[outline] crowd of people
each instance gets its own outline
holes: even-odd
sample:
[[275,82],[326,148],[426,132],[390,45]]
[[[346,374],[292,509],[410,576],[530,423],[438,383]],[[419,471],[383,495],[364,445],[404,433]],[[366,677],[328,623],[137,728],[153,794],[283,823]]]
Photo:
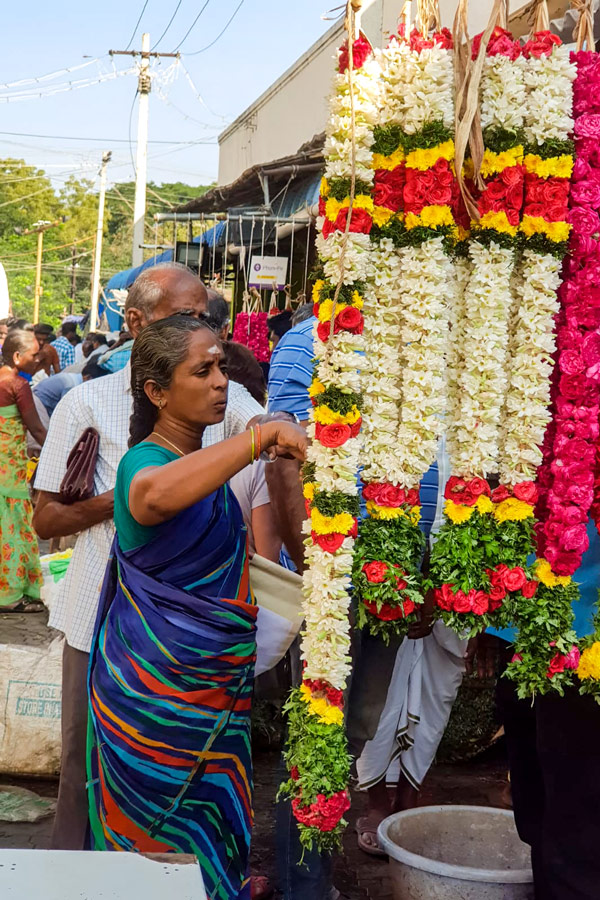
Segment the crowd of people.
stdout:
[[[64,634],[62,701],[62,767],[52,844],[55,849],[190,853],[199,858],[208,895],[221,900],[256,900],[272,893],[265,878],[248,870],[253,817],[250,715],[253,700],[257,609],[250,587],[248,561],[255,554],[303,573],[305,507],[299,476],[307,444],[315,321],[310,303],[270,318],[271,365],[259,364],[249,349],[230,340],[230,305],[185,267],[172,262],[144,270],[127,292],[124,331],[113,340],[98,332],[79,338],[75,322],[65,322],[57,339],[49,326],[0,321],[3,364],[0,370],[0,605],[3,611],[39,612],[41,577],[37,540],[76,537],[71,562],[51,610],[49,624]],[[346,723],[358,787],[368,794],[368,813],[357,822],[357,840],[364,853],[381,856],[377,827],[389,813],[417,806],[421,784],[433,762],[466,668],[476,652],[480,670],[511,634],[487,635],[469,646],[440,622],[432,624],[427,606],[406,640],[387,643],[365,632],[354,637],[352,679],[346,701]],[[501,678],[500,705],[507,724],[515,812],[522,837],[532,845],[537,900],[581,900],[594,895],[578,891],[598,874],[593,845],[596,812],[586,807],[586,840],[572,841],[571,857],[558,863],[547,825],[557,814],[557,800],[544,783],[546,769],[554,778],[564,755],[542,764],[536,760],[536,714],[518,704],[509,683]],[[333,900],[332,858],[302,849],[290,803],[277,803],[278,878],[284,900]],[[90,427],[99,434],[93,496],[67,504],[60,490],[73,446]],[[442,442],[437,460],[421,483],[422,528],[431,542],[441,524],[448,462]],[[583,566],[583,604],[588,611],[595,604],[600,553],[596,534]],[[28,437],[31,456],[41,449],[35,480],[35,510],[27,483]],[[289,686],[301,678],[298,648],[289,650]],[[560,894],[548,878],[553,865],[562,871]],[[560,797],[574,811],[580,797]]]

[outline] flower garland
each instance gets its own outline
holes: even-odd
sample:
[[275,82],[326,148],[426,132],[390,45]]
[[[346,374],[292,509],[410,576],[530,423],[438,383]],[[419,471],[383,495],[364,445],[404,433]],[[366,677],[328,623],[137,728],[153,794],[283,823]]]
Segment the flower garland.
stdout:
[[451,126],[454,118],[452,40],[448,30],[426,39],[415,29],[406,40],[404,26],[381,53],[382,119],[375,128],[373,149],[374,199],[372,302],[364,325],[367,348],[365,388],[365,464],[362,477],[369,518],[362,524],[354,565],[353,583],[359,600],[357,623],[387,641],[392,634],[405,635],[423,598],[420,570],[424,539],[420,529],[419,481],[435,459],[444,406],[444,362],[448,316],[444,286],[452,281],[452,265],[446,253],[458,234],[451,209],[457,192],[451,162],[454,152]]
[[290,732],[285,755],[290,777],[280,790],[291,799],[303,846],[332,851],[339,843],[349,802],[347,789],[350,763],[343,723],[343,690],[350,672],[348,598],[359,507],[356,477],[359,461],[362,399],[359,380],[360,356],[363,350],[363,309],[373,208],[370,196],[373,182],[371,159],[372,130],[376,117],[377,68],[369,43],[362,36],[340,52],[325,149],[327,163],[321,191],[318,248],[325,275],[314,287],[316,367],[310,391],[313,407],[308,433],[312,440],[304,473],[304,494],[307,506],[306,571],[304,575],[304,615],[306,626],[302,635],[303,683],[292,693],[286,705]]
[[[514,335],[511,381],[506,408],[510,423],[500,469],[505,483],[518,486],[521,479],[534,477],[543,458],[544,431],[550,420],[552,356],[555,350],[554,324],[559,308],[557,293],[561,280],[561,266],[571,229],[568,207],[574,148],[568,137],[573,131],[573,83],[576,72],[560,39],[548,31],[536,32],[525,45],[527,97],[526,132],[527,139],[525,208],[521,227],[524,245],[517,290],[520,300]],[[564,569],[555,568],[558,559],[557,550],[548,543],[546,528],[538,526],[536,573],[541,585],[536,604],[521,604],[516,610],[517,633],[515,657],[507,673],[518,682],[522,696],[552,689],[562,691],[578,662],[571,605],[579,593]],[[554,475],[552,504],[566,497],[572,476],[549,464]],[[546,487],[537,511],[540,516],[550,500],[547,475],[542,477],[540,487]],[[563,446],[554,423],[548,431],[552,446]],[[573,525],[572,538],[587,541],[584,525]],[[589,456],[588,482],[592,483],[593,450]],[[559,367],[567,362],[560,350]],[[561,328],[561,343],[565,335]]]
[[267,313],[263,311],[250,311],[242,310],[236,316],[233,334],[233,340],[248,347],[259,362],[269,362],[271,354],[269,347]]
[[[513,301],[513,278],[524,189],[524,121],[525,97],[524,64],[519,45],[506,30],[496,26],[489,39],[481,84],[481,120],[485,145],[481,171],[486,186],[477,200],[479,219],[471,222],[468,279],[453,321],[448,411],[451,461],[454,474],[446,486],[445,521],[432,552],[431,571],[438,613],[447,625],[462,633],[467,627],[473,634],[492,624],[497,626],[508,620],[510,608],[524,596],[535,594],[533,573],[525,565],[533,538],[533,506],[536,496],[533,484],[522,485],[514,493],[503,486],[493,492],[486,478],[497,471],[500,452],[502,411],[507,391],[506,363]],[[473,42],[473,57],[480,53],[480,35]]]

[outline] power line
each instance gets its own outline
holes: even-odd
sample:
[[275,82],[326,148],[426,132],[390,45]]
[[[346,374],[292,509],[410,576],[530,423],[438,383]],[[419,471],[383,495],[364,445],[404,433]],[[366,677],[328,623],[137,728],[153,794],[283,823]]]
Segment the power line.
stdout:
[[189,35],[194,28],[204,11],[210,3],[210,0],[206,0],[200,11],[194,20],[186,33],[183,38],[175,48],[173,52],[177,52]]
[[0,83],[0,89],[6,89],[44,82],[64,73],[70,73],[85,68],[98,62],[105,57],[96,57],[76,66],[69,67],[41,76],[23,79],[9,83]]
[[[52,135],[33,133],[27,133],[7,131],[0,131],[0,135],[5,135],[40,138],[41,139],[91,141],[102,142],[103,144],[110,143],[129,143],[129,138],[84,137],[78,136]],[[176,145],[189,146],[197,144],[202,144],[207,142],[203,140],[177,141],[156,140],[150,140],[149,143],[174,146]],[[214,141],[209,141],[210,144]]]
[[236,17],[239,11],[246,0],[240,0],[240,2],[234,11],[232,15],[222,30],[212,42],[199,50],[185,55],[189,56],[197,55],[206,51],[215,45],[226,32]]
[[151,50],[153,50],[157,47],[168,32],[173,22],[182,3],[182,0],[178,0],[176,7],[166,27],[163,32],[159,38],[152,47]]
[[130,47],[134,39],[143,16],[149,1],[150,0],[145,0],[141,11],[129,41],[125,50],[129,50]]

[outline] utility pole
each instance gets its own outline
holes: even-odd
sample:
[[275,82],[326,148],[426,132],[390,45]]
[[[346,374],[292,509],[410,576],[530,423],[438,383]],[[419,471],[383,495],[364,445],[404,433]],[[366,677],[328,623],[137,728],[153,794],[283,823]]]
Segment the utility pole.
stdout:
[[49,229],[64,224],[69,218],[64,216],[54,222],[44,221],[37,222],[30,229],[14,229],[19,235],[37,234],[37,248],[34,299],[33,324],[39,323],[40,300],[42,289],[41,282],[44,233]]
[[110,151],[104,151],[102,158],[99,198],[98,218],[93,267],[90,320],[90,331],[96,331],[98,320],[98,305],[103,232],[106,188],[106,169],[112,155]]
[[142,36],[142,51],[119,51],[109,50],[109,55],[122,55],[141,56],[141,62],[138,80],[139,103],[136,163],[136,183],[134,207],[134,218],[132,256],[132,267],[137,267],[143,263],[144,230],[146,206],[147,156],[149,105],[149,96],[151,89],[150,58],[169,57],[180,58],[180,53],[164,53],[150,52],[150,34],[145,32]]
[[71,249],[71,279],[70,296],[71,300],[70,309],[70,314],[74,315],[74,309],[76,296],[77,280],[77,275],[76,271],[77,267],[77,252],[74,245]]

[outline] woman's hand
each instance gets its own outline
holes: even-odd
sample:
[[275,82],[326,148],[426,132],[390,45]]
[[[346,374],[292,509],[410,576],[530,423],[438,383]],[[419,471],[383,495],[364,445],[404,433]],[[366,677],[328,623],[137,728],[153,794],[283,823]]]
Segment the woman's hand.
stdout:
[[306,457],[307,437],[305,429],[294,423],[287,421],[274,421],[261,428],[264,448],[272,459],[279,457],[292,458],[304,461]]

